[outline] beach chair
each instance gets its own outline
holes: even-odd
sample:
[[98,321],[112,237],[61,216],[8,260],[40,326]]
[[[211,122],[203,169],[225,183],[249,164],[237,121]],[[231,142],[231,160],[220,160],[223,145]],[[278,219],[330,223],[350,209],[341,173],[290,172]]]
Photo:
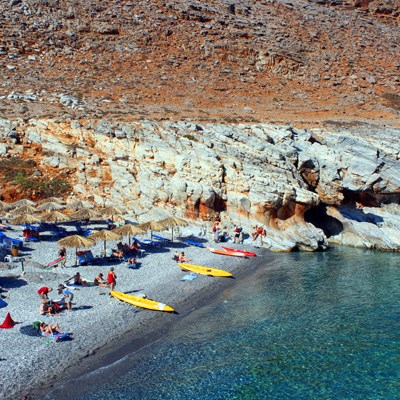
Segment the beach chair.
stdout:
[[160,246],[161,244],[161,242],[153,240],[148,239],[144,239],[141,241],[135,238],[132,238],[137,241],[137,243],[141,246]]
[[95,257],[90,249],[86,251],[82,251],[77,253],[77,257],[78,265],[98,264],[103,262],[107,260],[103,257]]

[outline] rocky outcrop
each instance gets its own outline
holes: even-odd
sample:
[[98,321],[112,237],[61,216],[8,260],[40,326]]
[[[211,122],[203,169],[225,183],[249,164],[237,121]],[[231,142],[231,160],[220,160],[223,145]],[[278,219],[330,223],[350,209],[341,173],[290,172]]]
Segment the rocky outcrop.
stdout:
[[[343,222],[349,219],[341,206],[372,208],[385,212],[379,205],[390,203],[398,207],[400,196],[400,168],[398,138],[399,130],[369,126],[367,133],[344,131],[310,130],[264,124],[198,124],[190,122],[150,122],[115,123],[104,120],[60,122],[53,120],[31,120],[27,122],[19,121],[0,121],[0,133],[6,154],[27,157],[29,147],[38,148],[37,159],[44,171],[48,167],[67,171],[76,194],[84,198],[92,198],[101,206],[106,199],[129,208],[137,214],[158,207],[172,209],[187,217],[209,221],[219,217],[225,223],[239,223],[250,229],[255,223],[268,227],[268,247],[278,250],[318,250],[326,247],[328,237],[331,241],[348,243],[352,224]],[[387,229],[374,224],[379,235],[391,237],[371,247],[399,249],[400,241]],[[328,216],[335,229],[328,230]],[[329,212],[321,213],[321,209],[329,205]],[[10,146],[16,140],[20,145]],[[364,242],[356,241],[365,248]]]

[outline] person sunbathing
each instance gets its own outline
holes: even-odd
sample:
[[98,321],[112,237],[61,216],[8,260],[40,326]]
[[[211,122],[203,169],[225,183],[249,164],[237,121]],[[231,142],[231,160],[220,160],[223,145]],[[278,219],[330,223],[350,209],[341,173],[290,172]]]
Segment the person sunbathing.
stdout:
[[55,316],[59,315],[56,311],[54,307],[55,306],[50,305],[46,299],[43,299],[41,303],[39,311],[41,316],[42,315]]
[[136,261],[134,257],[133,257],[129,259],[128,260],[128,268],[136,268],[137,264],[136,265]]
[[76,273],[76,274],[66,280],[66,281],[64,282],[68,284],[72,279],[74,285],[78,285],[85,286],[86,284],[86,282],[82,280],[82,279],[79,272]]
[[184,251],[183,253],[182,251],[178,257],[178,262],[186,262],[186,263],[190,262],[190,260],[187,256],[186,258]]
[[61,329],[58,324],[54,324],[52,325],[41,322],[39,326],[40,331],[44,333],[47,333],[52,335],[55,333],[63,334],[64,332],[61,331]]
[[115,257],[119,258],[123,258],[124,254],[123,251],[118,250],[116,249],[112,249],[112,256]]
[[96,286],[103,287],[107,287],[109,286],[104,278],[102,273],[99,273],[94,279],[94,285]]

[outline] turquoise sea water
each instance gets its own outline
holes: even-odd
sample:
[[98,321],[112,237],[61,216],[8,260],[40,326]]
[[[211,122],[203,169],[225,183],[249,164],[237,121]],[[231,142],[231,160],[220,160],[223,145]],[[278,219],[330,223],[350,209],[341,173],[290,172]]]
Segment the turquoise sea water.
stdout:
[[160,341],[127,357],[115,366],[98,371],[96,387],[86,388],[83,393],[79,383],[75,383],[76,390],[68,390],[68,399],[175,399],[375,399],[400,399],[400,262],[397,254],[338,248],[324,253],[304,253],[274,254],[257,259],[258,267],[248,278],[239,280],[208,306],[194,312],[179,321],[168,335]]

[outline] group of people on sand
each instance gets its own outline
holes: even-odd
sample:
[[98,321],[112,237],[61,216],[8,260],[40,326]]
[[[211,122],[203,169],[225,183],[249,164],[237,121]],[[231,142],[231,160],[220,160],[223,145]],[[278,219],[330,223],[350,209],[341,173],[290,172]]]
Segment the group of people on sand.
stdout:
[[[214,236],[214,239],[215,243],[223,242],[227,242],[230,238],[231,236],[227,227],[225,226],[222,227],[220,221],[215,221],[212,227],[212,231]],[[238,225],[234,225],[233,229],[233,233],[232,238],[233,236],[234,243],[242,243],[243,241],[243,229],[242,227]]]
[[45,286],[41,287],[37,292],[41,299],[41,303],[39,308],[39,312],[41,315],[58,316],[63,309],[72,310],[72,303],[74,295],[67,287],[62,284],[58,285],[58,293],[62,297],[58,300],[53,300],[49,299],[49,293],[53,291],[53,289],[49,287]]
[[261,226],[256,225],[253,229],[252,235],[253,241],[257,240],[257,238],[260,238],[261,245],[263,242],[262,238],[266,236],[266,231],[264,227],[260,225]]
[[[140,246],[136,240],[134,240],[130,245],[119,242],[116,249],[112,249],[112,253],[111,251],[112,256],[116,258],[121,259],[123,258],[128,260],[127,261],[128,267],[136,267],[137,265],[136,257],[138,256],[140,250]],[[128,258],[126,257],[131,256]]]
[[[62,297],[57,300],[53,300],[49,299],[49,294],[54,290],[50,287],[46,286],[39,288],[37,292],[41,299],[39,310],[40,315],[58,316],[63,309],[72,310],[72,303],[74,298],[74,294],[68,287],[63,284],[59,284],[57,289],[59,294]],[[106,279],[104,278],[103,273],[99,273],[94,279],[94,286],[110,288],[110,292],[115,289],[117,277],[112,266],[109,271]],[[66,280],[65,284],[71,284],[75,286],[89,286],[87,282],[81,278],[80,272],[76,272],[74,275]]]

